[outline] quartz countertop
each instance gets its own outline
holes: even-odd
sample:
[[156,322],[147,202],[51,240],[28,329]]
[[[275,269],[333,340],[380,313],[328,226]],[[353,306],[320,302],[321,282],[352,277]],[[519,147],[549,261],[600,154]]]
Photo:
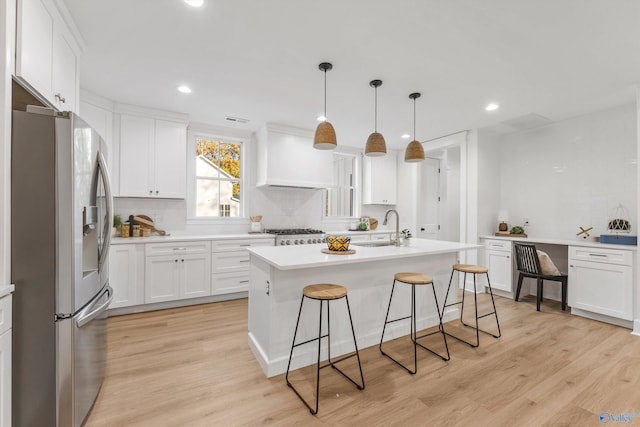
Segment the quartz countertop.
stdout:
[[348,248],[355,250],[355,254],[343,255],[322,253],[322,249],[328,248],[326,244],[315,244],[299,246],[275,246],[253,247],[247,249],[252,255],[265,261],[276,268],[282,270],[286,270],[328,266],[352,263],[359,263],[390,259],[420,256],[455,252],[481,248],[481,245],[434,240],[415,238],[411,238],[408,246],[390,246],[364,247],[353,244]]
[[634,245],[614,244],[601,243],[593,240],[580,239],[576,238],[575,240],[567,239],[562,239],[546,238],[527,236],[529,237],[509,236],[480,236],[480,239],[491,240],[519,241],[524,242],[546,244],[558,245],[575,246],[612,249],[636,251],[638,246]]
[[112,245],[153,243],[191,241],[214,240],[241,239],[274,239],[275,235],[264,233],[239,233],[237,234],[209,234],[187,235],[170,235],[164,236],[154,235],[147,237],[127,237],[129,238],[115,237],[112,238]]

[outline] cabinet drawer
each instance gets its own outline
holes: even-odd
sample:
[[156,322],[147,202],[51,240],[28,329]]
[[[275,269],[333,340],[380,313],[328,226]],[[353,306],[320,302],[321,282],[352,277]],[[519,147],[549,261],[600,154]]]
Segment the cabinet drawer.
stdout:
[[633,255],[632,251],[621,250],[600,248],[591,248],[587,247],[569,246],[569,260],[578,260],[621,265],[632,265]]
[[238,251],[216,252],[212,253],[212,270],[213,274],[237,271],[248,271],[250,259],[249,254],[246,250],[242,250]]
[[10,329],[12,325],[12,295],[8,295],[0,299],[0,334],[1,334]]
[[201,242],[183,242],[161,243],[151,243],[145,245],[145,256],[158,256],[167,255],[190,254],[209,253],[211,250],[211,241],[203,241]]
[[212,295],[225,294],[230,293],[247,291],[249,288],[249,272],[247,271],[217,274],[212,274]]
[[390,233],[387,233],[383,234],[372,234],[371,236],[371,240],[374,241],[383,241],[390,240]]
[[497,240],[486,240],[485,245],[486,249],[489,250],[506,251],[511,252],[511,242],[509,241]]
[[241,250],[248,247],[255,246],[274,246],[275,242],[275,238],[271,238],[269,239],[241,239],[219,240],[214,240],[212,243],[212,252],[236,251]]

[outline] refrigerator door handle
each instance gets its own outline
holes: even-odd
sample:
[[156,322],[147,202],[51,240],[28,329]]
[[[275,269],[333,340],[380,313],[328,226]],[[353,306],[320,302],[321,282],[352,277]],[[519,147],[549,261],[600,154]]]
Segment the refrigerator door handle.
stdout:
[[104,185],[106,204],[106,219],[104,227],[104,241],[101,253],[99,259],[99,268],[101,268],[108,256],[111,240],[111,232],[110,232],[113,215],[113,201],[109,174],[104,157],[102,152],[98,152],[98,168],[102,178]]
[[109,296],[106,302],[105,302],[98,307],[92,310],[88,313],[84,315],[77,319],[76,324],[79,329],[91,321],[98,316],[105,310],[106,310],[111,303],[114,297],[112,288],[109,285],[105,291]]

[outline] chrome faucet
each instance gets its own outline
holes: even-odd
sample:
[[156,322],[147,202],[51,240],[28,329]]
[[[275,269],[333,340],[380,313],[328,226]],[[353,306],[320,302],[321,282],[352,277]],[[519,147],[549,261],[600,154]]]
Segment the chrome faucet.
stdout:
[[395,242],[395,246],[400,246],[399,231],[399,215],[396,209],[389,209],[385,214],[383,225],[387,225],[388,219],[389,214],[393,212],[396,216],[396,223]]

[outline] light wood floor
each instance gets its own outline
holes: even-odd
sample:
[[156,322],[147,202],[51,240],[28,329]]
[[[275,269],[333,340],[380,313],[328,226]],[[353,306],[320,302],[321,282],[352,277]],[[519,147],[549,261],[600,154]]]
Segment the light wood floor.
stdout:
[[[600,425],[598,416],[603,412],[640,414],[640,337],[632,336],[629,330],[563,313],[558,303],[545,300],[541,312],[535,312],[535,297],[525,297],[519,304],[507,299],[496,298],[502,330],[502,339],[481,335],[481,346],[475,349],[450,339],[451,361],[445,362],[424,351],[418,350],[418,373],[411,376],[380,354],[376,346],[361,351],[366,388],[361,392],[331,369],[322,370],[319,415],[313,416],[286,385],[283,375],[267,379],[247,346],[247,299],[110,318],[108,368],[103,388],[85,426],[253,426],[257,425],[444,426]],[[294,379],[303,392],[312,390],[313,371],[306,368],[294,373]],[[409,355],[408,340],[400,339],[389,344],[398,356]],[[355,373],[354,357],[341,364],[348,373]],[[455,321],[446,324],[448,330],[457,331],[459,323]],[[437,348],[438,336],[425,339]],[[488,330],[491,326],[490,317],[482,320]],[[631,425],[640,425],[639,417],[632,419]]]

